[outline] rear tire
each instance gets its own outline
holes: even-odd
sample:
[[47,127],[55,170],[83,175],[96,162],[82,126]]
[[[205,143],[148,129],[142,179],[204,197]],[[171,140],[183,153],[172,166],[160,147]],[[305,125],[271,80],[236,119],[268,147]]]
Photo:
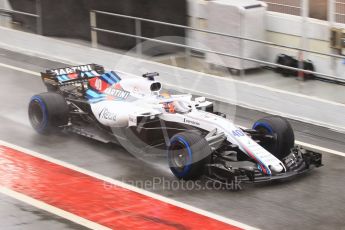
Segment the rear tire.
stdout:
[[294,146],[295,139],[293,130],[290,124],[286,119],[279,116],[269,116],[256,121],[252,128],[263,134],[273,135],[274,139],[271,143],[263,143],[262,146],[276,157],[281,160],[290,154],[291,150]]
[[193,132],[182,132],[173,136],[170,141],[170,145],[168,148],[168,155],[169,165],[172,172],[178,179],[191,180],[195,180],[204,174],[206,164],[209,163],[212,151],[208,143],[199,133]]
[[68,115],[69,109],[67,104],[65,100],[62,95],[56,93],[50,92],[46,92],[48,93],[43,93],[33,96],[30,101],[28,111],[29,119],[32,126],[37,132],[43,134],[47,134],[56,131],[60,127],[68,124]]

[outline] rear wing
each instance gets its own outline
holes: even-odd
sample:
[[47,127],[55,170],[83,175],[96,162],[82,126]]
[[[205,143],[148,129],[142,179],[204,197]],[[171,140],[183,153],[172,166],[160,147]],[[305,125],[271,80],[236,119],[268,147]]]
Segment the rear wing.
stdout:
[[65,83],[70,83],[75,81],[79,81],[84,78],[88,78],[98,76],[104,74],[105,71],[103,66],[96,64],[87,64],[85,65],[73,66],[61,68],[53,69],[46,70],[46,72],[41,72],[41,76],[42,80],[49,90],[50,89],[56,89],[61,85]]

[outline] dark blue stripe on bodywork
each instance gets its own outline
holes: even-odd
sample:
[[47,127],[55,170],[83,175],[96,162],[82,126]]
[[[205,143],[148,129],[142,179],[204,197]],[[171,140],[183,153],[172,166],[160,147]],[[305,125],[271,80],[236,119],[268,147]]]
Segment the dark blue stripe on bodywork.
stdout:
[[91,89],[88,89],[86,92],[86,97],[89,99],[103,99],[106,95],[99,93]]
[[105,81],[109,84],[112,85],[118,83],[121,79],[116,73],[112,71],[113,72],[108,72],[103,74],[101,77],[101,79]]

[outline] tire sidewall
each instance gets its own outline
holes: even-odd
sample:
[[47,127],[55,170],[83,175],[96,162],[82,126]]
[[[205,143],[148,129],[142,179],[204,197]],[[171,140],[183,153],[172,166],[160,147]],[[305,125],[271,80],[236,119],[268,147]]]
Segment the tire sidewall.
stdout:
[[30,116],[30,110],[33,109],[32,106],[33,103],[38,103],[40,108],[42,112],[43,117],[41,122],[37,125],[33,123],[33,122],[30,117],[30,122],[33,127],[36,131],[40,133],[44,133],[47,131],[48,127],[48,113],[47,106],[39,95],[36,95],[32,97],[29,104],[29,118]]
[[[167,154],[168,158],[169,166],[174,175],[179,179],[190,180],[194,180],[200,177],[204,174],[204,170],[207,163],[210,161],[211,149],[207,142],[204,138],[200,133],[187,132],[183,132],[173,136],[170,140],[170,146],[168,147]],[[175,168],[173,155],[175,155],[173,151],[179,151],[177,150],[172,150],[173,145],[178,142],[182,143],[184,147],[188,154],[188,159],[182,172]]]
[[[32,126],[38,133],[43,134],[48,134],[57,131],[62,125],[67,125],[69,120],[68,115],[68,105],[63,96],[57,93],[51,92],[46,92],[32,97],[29,103],[28,113],[30,122]],[[38,109],[38,107],[34,106],[33,103],[37,103],[42,114],[42,117],[39,122],[33,121],[32,114],[34,109]]]
[[186,148],[188,155],[188,160],[184,169],[183,172],[179,172],[174,166],[172,152],[177,150],[168,150],[168,157],[170,169],[172,170],[173,174],[179,178],[181,178],[185,177],[190,170],[193,160],[193,156],[192,151],[188,142],[184,137],[179,135],[176,135],[171,139],[170,144],[172,146],[178,142],[183,143],[183,144]]
[[263,147],[264,147],[279,159],[281,160],[290,154],[291,149],[294,147],[294,133],[292,128],[290,124],[286,119],[279,116],[269,116],[259,120],[253,125],[253,129],[259,130],[260,128],[264,128],[267,132],[267,134],[272,135],[274,139],[273,143],[269,145],[265,145],[263,142]]

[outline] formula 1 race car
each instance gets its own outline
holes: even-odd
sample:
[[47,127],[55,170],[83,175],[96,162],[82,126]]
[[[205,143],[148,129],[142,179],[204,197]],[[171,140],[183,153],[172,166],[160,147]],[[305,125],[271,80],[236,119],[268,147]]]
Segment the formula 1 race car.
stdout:
[[[254,123],[252,129],[243,129],[238,127],[223,114],[213,111],[213,103],[208,101],[203,97],[194,98],[190,95],[174,95],[163,93],[161,83],[156,80],[158,73],[147,73],[138,78],[128,77],[123,73],[112,71],[106,72],[102,66],[94,64],[87,65],[48,70],[40,75],[49,92],[43,93],[33,96],[29,104],[28,112],[30,121],[34,129],[38,132],[44,134],[62,130],[75,133],[108,143],[127,143],[144,146],[137,149],[160,149],[167,155],[171,171],[178,179],[191,180],[196,179],[203,175],[211,179],[226,183],[236,180],[247,182],[259,182],[284,179],[293,177],[309,171],[314,168],[322,166],[322,154],[307,150],[295,145],[294,134],[291,126],[287,120],[278,116],[271,116],[263,118]],[[120,75],[127,78],[121,79]]]

